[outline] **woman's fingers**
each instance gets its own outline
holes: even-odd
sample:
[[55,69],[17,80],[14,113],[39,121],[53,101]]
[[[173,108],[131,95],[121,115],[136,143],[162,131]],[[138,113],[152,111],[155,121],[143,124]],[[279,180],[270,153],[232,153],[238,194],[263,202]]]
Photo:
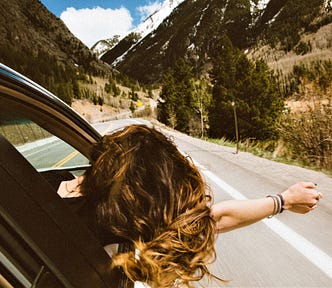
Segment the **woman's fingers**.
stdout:
[[317,184],[310,182],[300,182],[290,187],[282,193],[285,199],[285,203],[284,208],[293,212],[298,213],[306,213],[316,208],[318,204],[320,199],[323,198],[323,194],[316,190]]

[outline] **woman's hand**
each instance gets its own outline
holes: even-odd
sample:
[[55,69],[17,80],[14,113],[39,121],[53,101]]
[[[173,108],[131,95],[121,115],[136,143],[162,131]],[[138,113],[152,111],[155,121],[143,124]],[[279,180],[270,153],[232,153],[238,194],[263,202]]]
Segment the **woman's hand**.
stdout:
[[80,191],[80,186],[83,180],[84,176],[80,176],[71,180],[61,182],[58,188],[57,193],[61,198],[69,198],[82,196],[81,192]]
[[[272,215],[275,211],[275,204],[272,197],[263,197],[265,198],[242,200],[231,200],[223,201],[213,205],[211,208],[211,215],[216,221],[216,232],[221,233],[229,231],[252,224],[265,218]],[[301,182],[293,185],[283,192],[281,194],[284,201],[283,209],[297,213],[304,214],[314,209],[317,205],[319,201],[323,196],[323,194],[315,190],[316,186],[313,182]]]
[[292,212],[304,214],[316,208],[320,200],[323,196],[323,194],[314,189],[318,186],[311,182],[301,182],[296,184],[295,184],[288,188],[288,189],[281,193],[284,199],[284,209]]

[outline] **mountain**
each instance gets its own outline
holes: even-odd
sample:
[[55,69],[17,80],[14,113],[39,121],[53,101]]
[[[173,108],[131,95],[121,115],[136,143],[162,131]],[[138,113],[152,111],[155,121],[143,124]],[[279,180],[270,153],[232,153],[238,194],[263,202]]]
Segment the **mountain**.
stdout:
[[[123,39],[115,46],[101,57],[102,60],[116,67],[119,71],[143,82],[149,83],[160,82],[165,72],[180,58],[186,58],[198,74],[210,69],[210,60],[214,57],[216,45],[225,33],[235,46],[241,49],[258,50],[261,46],[266,46],[276,50],[276,55],[296,50],[301,42],[304,35],[317,33],[324,26],[328,26],[332,22],[331,1],[320,0],[234,0],[186,0],[179,3],[169,16],[165,18],[159,26],[143,38],[134,32]],[[310,45],[304,41],[304,46]]]
[[108,51],[110,50],[120,42],[120,35],[116,35],[108,39],[100,40],[94,44],[91,48],[91,49],[95,55],[99,58],[103,55]]
[[[0,35],[1,39],[0,56],[0,61],[18,70],[23,73],[30,70],[28,66],[38,62],[42,57],[46,61],[60,63],[65,67],[70,67],[84,72],[90,74],[97,74],[104,73],[109,69],[105,64],[98,60],[94,54],[78,39],[71,33],[63,22],[49,11],[39,0],[0,0]],[[35,65],[37,70],[39,65]]]
[[[177,6],[185,0],[165,0],[159,8],[148,17],[140,24],[136,28],[129,32],[127,36],[121,39],[117,45],[117,48],[113,50],[99,44],[100,41],[95,44],[91,49],[104,61],[110,63],[114,61],[121,61],[121,57],[130,50],[133,46],[137,44],[146,36],[156,29],[162,23],[164,19],[168,17]],[[102,47],[104,53],[99,53],[98,48]]]
[[0,35],[1,39],[0,54],[0,62],[18,71],[44,87],[59,97],[68,104],[71,104],[74,98],[94,98],[96,89],[85,89],[86,83],[93,83],[92,76],[98,76],[109,75],[111,72],[111,67],[98,59],[95,54],[70,32],[64,23],[58,18],[46,9],[46,7],[38,0],[0,0]]

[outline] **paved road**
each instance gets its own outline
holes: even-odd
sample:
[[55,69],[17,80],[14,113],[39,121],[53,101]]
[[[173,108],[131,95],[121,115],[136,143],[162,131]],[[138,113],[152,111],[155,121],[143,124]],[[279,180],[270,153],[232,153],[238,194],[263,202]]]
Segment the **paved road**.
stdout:
[[[200,168],[202,173],[211,188],[216,202],[228,199],[241,199],[263,197],[269,194],[280,192],[296,182],[309,180],[317,183],[320,191],[326,196],[320,201],[319,208],[306,215],[302,215],[286,212],[275,217],[242,229],[219,235],[216,243],[217,259],[211,266],[212,273],[224,279],[231,281],[225,285],[217,281],[201,281],[205,287],[332,287],[332,179],[324,174],[297,167],[274,162],[243,152],[236,154],[233,148],[224,147],[202,141],[165,128],[163,132],[172,137],[180,150],[191,157]],[[48,153],[46,158],[51,160],[53,166],[58,163],[70,166],[79,163],[80,156],[71,148],[60,148],[58,141],[46,145]],[[97,130],[104,133],[110,132],[129,124],[148,124],[148,122],[140,119],[128,119],[96,124]],[[29,158],[39,156],[30,149],[24,153],[30,153]],[[43,159],[35,159],[32,161],[43,161]]]
[[[48,138],[24,145],[18,148],[25,157],[35,168],[40,169],[45,169],[63,167],[71,167],[81,165],[85,165],[89,164],[89,160],[82,155],[72,147],[66,143],[59,139],[53,136]],[[104,134],[111,129],[111,125],[109,121],[104,123],[98,123],[93,125],[97,131],[98,131],[102,134]]]
[[[231,280],[226,285],[216,281],[201,281],[205,287],[332,287],[332,179],[324,174],[301,168],[271,161],[243,152],[236,154],[233,148],[224,147],[189,137],[180,133],[167,130],[163,131],[173,138],[175,143],[182,152],[189,155],[199,166],[203,175],[211,188],[216,202],[228,199],[241,199],[263,197],[269,194],[280,192],[298,181],[312,181],[318,184],[319,189],[326,197],[320,201],[319,208],[305,215],[285,212],[275,217],[242,229],[219,235],[216,243],[217,259],[211,267],[214,274],[224,279]],[[113,123],[114,128],[123,125],[122,121]],[[137,119],[131,119],[131,123],[142,122]]]
[[[234,155],[234,149],[220,146],[194,139],[179,133],[170,132],[181,151],[191,156],[201,168],[202,173],[211,187],[216,201],[231,199],[241,199],[261,197],[273,193],[281,192],[290,185],[299,181],[312,181],[318,184],[319,190],[323,192],[325,197],[321,202],[318,209],[306,215],[302,215],[286,212],[273,218],[242,229],[219,235],[216,246],[217,254],[217,260],[212,266],[212,271],[218,276],[231,281],[225,286],[230,287],[332,287],[332,187],[332,179],[326,175],[297,167],[269,161],[243,152]],[[204,287],[226,287],[214,281],[210,283],[206,282]]]

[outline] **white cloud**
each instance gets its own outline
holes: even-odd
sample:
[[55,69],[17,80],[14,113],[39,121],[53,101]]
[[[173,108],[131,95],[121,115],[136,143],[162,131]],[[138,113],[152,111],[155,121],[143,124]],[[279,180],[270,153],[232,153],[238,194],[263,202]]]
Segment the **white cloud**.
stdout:
[[161,2],[157,1],[153,2],[155,3],[149,3],[148,5],[142,6],[136,8],[138,11],[140,15],[140,20],[143,21],[149,16],[153,13],[160,8],[161,8],[162,4]]
[[72,33],[86,45],[90,47],[100,40],[109,38],[115,35],[125,36],[129,30],[133,28],[133,20],[128,9],[123,7],[118,9],[105,9],[100,7],[96,7],[91,9],[87,8],[77,10],[72,7],[68,7],[65,11],[61,13],[60,17],[64,22]]

